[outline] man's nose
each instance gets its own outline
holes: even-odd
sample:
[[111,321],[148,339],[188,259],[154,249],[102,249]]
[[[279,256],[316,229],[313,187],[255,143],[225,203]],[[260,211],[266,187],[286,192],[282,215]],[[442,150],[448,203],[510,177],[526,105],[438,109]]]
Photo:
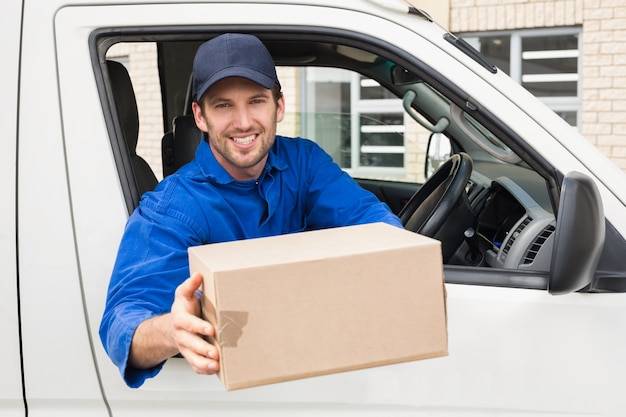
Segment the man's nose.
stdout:
[[234,118],[233,123],[235,127],[242,130],[246,130],[250,127],[252,123],[252,119],[250,114],[248,110],[245,106],[239,106],[234,113]]

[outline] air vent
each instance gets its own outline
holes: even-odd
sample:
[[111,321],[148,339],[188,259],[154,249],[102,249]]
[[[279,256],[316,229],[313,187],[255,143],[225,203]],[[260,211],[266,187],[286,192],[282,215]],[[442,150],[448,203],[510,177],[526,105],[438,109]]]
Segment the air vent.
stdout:
[[536,257],[545,243],[555,231],[555,227],[553,225],[549,225],[538,235],[533,243],[529,248],[524,258],[522,263],[527,265],[533,263]]
[[527,225],[531,223],[532,219],[528,217],[523,221],[522,221],[507,241],[506,245],[505,246],[502,251],[506,255],[507,255],[515,240]]

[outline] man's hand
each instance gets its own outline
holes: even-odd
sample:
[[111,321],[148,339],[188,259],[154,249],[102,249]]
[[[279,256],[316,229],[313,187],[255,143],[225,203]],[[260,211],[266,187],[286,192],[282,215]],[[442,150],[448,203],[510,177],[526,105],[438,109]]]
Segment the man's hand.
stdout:
[[200,318],[200,303],[195,291],[200,289],[202,282],[202,274],[196,273],[180,285],[175,292],[175,299],[171,310],[174,339],[179,351],[190,364],[197,374],[213,374],[219,370],[219,356],[217,348],[208,342],[204,336],[215,336],[215,329],[210,323]]
[[170,313],[148,319],[140,324],[136,329],[131,346],[129,362],[132,367],[143,369],[155,366],[179,352],[185,358],[197,374],[215,374],[219,369],[219,354],[217,348],[206,340],[206,336],[215,336],[215,329],[210,323],[200,318],[200,301],[195,293],[202,285],[202,274],[196,273],[185,281],[176,289],[174,301]]

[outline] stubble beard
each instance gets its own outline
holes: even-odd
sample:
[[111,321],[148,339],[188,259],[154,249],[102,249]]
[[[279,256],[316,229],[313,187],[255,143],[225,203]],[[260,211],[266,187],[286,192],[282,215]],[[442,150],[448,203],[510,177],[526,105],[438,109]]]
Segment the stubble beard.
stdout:
[[209,143],[215,152],[230,165],[238,169],[248,169],[253,168],[264,161],[275,141],[276,133],[276,116],[272,122],[272,127],[269,131],[265,130],[257,131],[259,138],[255,139],[260,143],[256,143],[254,147],[248,150],[244,149],[240,149],[234,146],[229,146],[233,140],[229,138],[235,134],[248,133],[246,132],[227,132],[219,137],[217,140],[213,140],[210,131],[208,137]]

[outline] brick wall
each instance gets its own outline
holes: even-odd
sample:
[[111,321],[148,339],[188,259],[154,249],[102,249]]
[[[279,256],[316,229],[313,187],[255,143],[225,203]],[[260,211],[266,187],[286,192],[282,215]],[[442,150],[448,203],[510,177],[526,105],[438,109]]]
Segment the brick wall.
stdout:
[[626,1],[617,0],[451,0],[450,19],[450,31],[455,32],[465,32],[571,26],[581,26],[583,39],[582,74],[582,133],[620,167],[626,171]]
[[281,85],[285,100],[285,111],[286,115],[283,121],[277,126],[277,133],[286,136],[300,136],[300,120],[293,116],[300,113],[300,71],[295,68],[290,68],[278,67],[277,74]]

